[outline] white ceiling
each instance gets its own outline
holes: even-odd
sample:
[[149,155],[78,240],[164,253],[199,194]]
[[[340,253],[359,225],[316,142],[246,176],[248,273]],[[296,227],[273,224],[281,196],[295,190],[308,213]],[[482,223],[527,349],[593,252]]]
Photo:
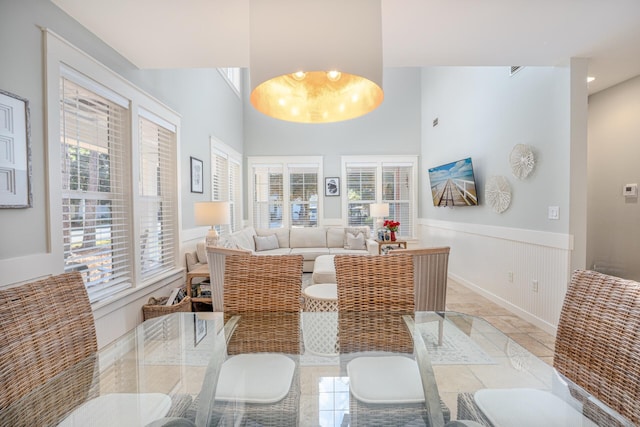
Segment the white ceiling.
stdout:
[[[385,67],[454,65],[477,66],[513,65],[546,66],[566,65],[571,57],[589,58],[589,75],[597,78],[588,89],[592,93],[640,74],[640,0],[382,0],[383,59]],[[249,0],[51,0],[57,5],[141,69],[149,68],[249,67]]]

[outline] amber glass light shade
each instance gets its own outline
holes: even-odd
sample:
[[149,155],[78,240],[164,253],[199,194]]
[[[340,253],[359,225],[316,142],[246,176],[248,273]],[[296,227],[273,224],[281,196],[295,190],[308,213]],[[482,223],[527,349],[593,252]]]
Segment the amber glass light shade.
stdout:
[[283,120],[304,123],[323,123],[347,120],[361,116],[377,108],[383,100],[384,95],[381,87],[366,78],[342,72],[337,80],[332,81],[327,72],[322,71],[306,72],[304,79],[299,79],[291,73],[271,79],[258,85],[251,94],[251,103],[259,111],[272,117]]
[[380,0],[272,0],[250,0],[250,101],[257,110],[273,118],[300,123],[330,123],[356,118],[374,110],[383,102],[382,77],[382,50],[381,5]]

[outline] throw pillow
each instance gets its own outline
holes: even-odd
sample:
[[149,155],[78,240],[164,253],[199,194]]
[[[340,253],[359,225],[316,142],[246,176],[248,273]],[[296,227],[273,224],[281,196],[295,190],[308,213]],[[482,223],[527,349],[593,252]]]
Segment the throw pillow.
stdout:
[[349,248],[348,237],[349,235],[356,236],[362,234],[365,241],[368,237],[365,233],[364,229],[362,228],[351,227],[349,228],[345,228],[344,237],[344,242],[343,247],[346,249],[351,249]]
[[263,236],[259,236],[255,235],[254,238],[255,242],[256,252],[274,249],[278,249],[279,247],[277,236],[275,235]]
[[345,249],[358,250],[366,250],[365,238],[363,233],[358,233],[356,236],[351,233],[347,233],[347,244]]

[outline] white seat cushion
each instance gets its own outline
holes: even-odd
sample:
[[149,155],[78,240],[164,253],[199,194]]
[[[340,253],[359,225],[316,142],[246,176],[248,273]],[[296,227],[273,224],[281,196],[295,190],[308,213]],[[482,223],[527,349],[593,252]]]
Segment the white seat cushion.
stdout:
[[547,391],[523,388],[515,389],[483,389],[476,392],[474,398],[477,405],[495,427],[517,426],[522,427],[536,427],[597,426],[573,407],[558,397]]
[[357,399],[366,403],[417,403],[424,402],[424,395],[419,370],[416,362],[408,357],[400,356],[385,356],[383,357],[359,357],[347,363],[347,372],[349,377],[351,394]]
[[295,370],[295,363],[289,358],[283,355],[277,354],[258,353],[256,354],[244,354],[231,357],[223,362],[216,389],[216,399],[249,403],[274,403],[284,398],[289,392]]
[[312,279],[313,283],[336,283],[336,273],[334,263],[334,255],[323,255],[316,258],[313,270]]
[[65,427],[106,426],[116,426],[121,427],[146,425],[157,419],[164,417],[168,412],[171,406],[171,400],[169,396],[159,393],[115,393],[102,395],[86,402],[75,410],[58,425]]

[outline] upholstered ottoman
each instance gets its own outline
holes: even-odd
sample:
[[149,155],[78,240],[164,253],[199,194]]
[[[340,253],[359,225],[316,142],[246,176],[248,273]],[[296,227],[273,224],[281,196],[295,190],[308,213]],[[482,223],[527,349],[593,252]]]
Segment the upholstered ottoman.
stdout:
[[334,263],[334,255],[321,255],[316,258],[312,275],[312,283],[315,284],[332,283],[336,283],[336,275]]

